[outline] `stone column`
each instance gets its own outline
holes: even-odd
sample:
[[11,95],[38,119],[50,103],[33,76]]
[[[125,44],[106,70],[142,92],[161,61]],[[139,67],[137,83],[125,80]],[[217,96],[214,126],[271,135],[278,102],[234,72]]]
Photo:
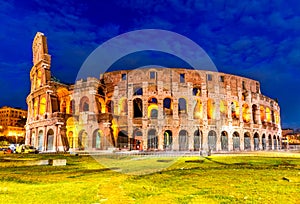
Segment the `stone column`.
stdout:
[[233,149],[233,133],[234,132],[230,131],[228,133],[228,151],[232,151]]
[[172,131],[173,137],[172,135],[173,141],[172,148],[173,150],[177,150],[178,152],[179,148],[179,140],[178,142],[179,138],[178,134],[179,136],[179,131],[176,129],[175,128],[173,133]]
[[194,149],[194,137],[193,132],[194,132],[192,128],[190,128],[187,130],[188,134],[188,149],[193,151]]
[[263,149],[262,142],[262,134],[259,134],[259,150],[262,150]]
[[35,136],[34,140],[34,144],[31,144],[35,147],[39,146],[38,145],[38,127],[36,127],[35,130],[35,134],[34,138]]
[[47,149],[47,126],[44,126],[43,137],[43,144],[42,151],[46,151]]
[[202,144],[202,150],[208,151],[208,127],[206,127],[208,126],[204,127],[204,129],[202,133],[203,134],[202,137],[203,135],[202,139],[203,137]]
[[239,130],[240,138],[240,150],[245,150],[244,145],[244,133],[240,131]]
[[252,152],[254,149],[254,135],[250,133],[250,148]]

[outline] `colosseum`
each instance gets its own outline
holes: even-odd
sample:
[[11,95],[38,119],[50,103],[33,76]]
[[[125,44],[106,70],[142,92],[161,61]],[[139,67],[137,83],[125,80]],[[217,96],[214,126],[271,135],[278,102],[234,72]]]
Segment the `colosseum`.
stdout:
[[103,73],[97,78],[82,79],[71,85],[61,83],[51,75],[51,58],[48,51],[46,38],[43,33],[37,33],[33,42],[33,66],[30,73],[31,91],[27,98],[28,110],[28,117],[26,126],[26,144],[34,145],[41,151],[55,152],[60,151],[101,151],[113,148],[125,150],[162,151],[197,151],[201,150],[224,151],[239,151],[272,150],[281,148],[280,108],[278,102],[261,94],[260,85],[258,81],[234,75],[217,72],[179,68],[149,68],[130,70],[121,70]]

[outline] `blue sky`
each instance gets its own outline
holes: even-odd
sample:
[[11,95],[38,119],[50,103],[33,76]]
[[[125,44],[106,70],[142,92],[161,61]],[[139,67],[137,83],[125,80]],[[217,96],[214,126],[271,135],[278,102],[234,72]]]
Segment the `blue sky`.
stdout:
[[[220,0],[184,1],[158,1],[141,0],[99,1],[95,0],[85,1],[57,0],[51,1],[30,0],[26,1],[0,0],[0,7],[0,88],[2,93],[0,99],[0,106],[6,105],[26,108],[26,97],[29,92],[29,72],[32,66],[32,53],[31,46],[34,35],[38,31],[45,33],[48,39],[49,52],[52,57],[52,74],[63,82],[74,83],[76,75],[82,64],[89,54],[102,43],[113,37],[126,32],[141,29],[160,29],[169,30],[188,37],[204,49],[213,61],[219,71],[243,76],[260,81],[262,93],[272,98],[278,98],[281,108],[282,127],[300,127],[300,95],[299,91],[300,77],[300,2],[287,0],[261,1],[225,1]],[[148,57],[144,52],[140,57]]]

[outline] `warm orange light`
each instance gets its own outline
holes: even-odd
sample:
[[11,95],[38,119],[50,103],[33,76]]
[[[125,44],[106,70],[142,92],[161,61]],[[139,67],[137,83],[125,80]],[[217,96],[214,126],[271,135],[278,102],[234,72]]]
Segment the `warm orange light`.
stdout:
[[33,116],[35,117],[37,115],[38,111],[38,102],[36,98],[34,101],[34,110],[33,114],[34,112]]
[[269,108],[267,106],[266,111],[266,118],[267,122],[271,122],[271,112]]
[[250,110],[248,104],[244,103],[246,104],[243,104],[242,109],[242,113],[243,121],[246,123],[250,122],[250,118],[251,120],[250,115]]
[[150,117],[151,119],[151,111],[153,110],[157,110],[158,112],[158,105],[156,104],[150,104],[148,107],[147,114],[149,119]]
[[46,112],[46,99],[43,97],[40,102],[40,107],[39,114],[42,115]]
[[262,123],[264,120],[265,122],[265,110],[264,106],[261,105],[260,108],[260,115]]
[[227,116],[227,102],[223,100],[221,100],[220,103],[220,111],[222,114]]
[[275,119],[275,123],[278,124],[280,123],[279,119],[279,115],[277,111],[274,112]]
[[215,105],[213,99],[208,99],[207,104],[207,115],[208,119],[215,119]]
[[231,104],[231,108],[232,118],[238,119],[240,114],[239,109],[239,105],[237,101],[233,101]]
[[203,118],[203,107],[200,99],[198,99],[197,98],[196,103],[194,110],[194,118],[201,119]]
[[113,131],[113,136],[115,141],[117,141],[119,130],[117,122],[114,118],[112,120],[111,127]]

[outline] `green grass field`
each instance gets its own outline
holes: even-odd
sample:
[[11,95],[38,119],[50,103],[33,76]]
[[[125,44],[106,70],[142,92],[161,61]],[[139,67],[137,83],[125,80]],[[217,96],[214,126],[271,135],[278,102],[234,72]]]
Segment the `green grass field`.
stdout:
[[[300,154],[268,152],[233,155],[214,155],[206,158],[194,157],[181,157],[177,159],[149,157],[142,162],[130,156],[117,158],[121,161],[107,161],[115,164],[111,165],[118,171],[113,171],[100,164],[93,157],[87,156],[55,155],[0,155],[0,203],[281,203],[300,203]],[[28,166],[31,161],[41,159],[54,159],[63,158],[67,159],[67,165],[58,167],[50,166]],[[129,174],[122,173],[125,165],[135,173]],[[159,171],[149,171],[149,163],[154,168],[162,169]],[[170,162],[168,165],[162,164]]]

